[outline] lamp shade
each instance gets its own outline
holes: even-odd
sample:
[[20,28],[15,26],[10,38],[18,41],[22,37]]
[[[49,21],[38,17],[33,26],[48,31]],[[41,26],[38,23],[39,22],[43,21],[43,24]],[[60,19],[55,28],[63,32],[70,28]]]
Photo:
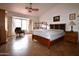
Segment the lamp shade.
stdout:
[[69,24],[72,25],[70,26],[76,25],[72,20]]

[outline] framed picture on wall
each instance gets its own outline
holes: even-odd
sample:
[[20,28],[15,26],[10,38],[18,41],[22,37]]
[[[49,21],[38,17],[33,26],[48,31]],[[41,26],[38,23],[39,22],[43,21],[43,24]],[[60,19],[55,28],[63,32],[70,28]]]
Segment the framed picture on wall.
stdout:
[[60,16],[54,16],[53,19],[54,22],[56,22],[60,21]]
[[75,20],[76,18],[76,14],[75,13],[71,13],[70,15],[69,13],[69,20]]

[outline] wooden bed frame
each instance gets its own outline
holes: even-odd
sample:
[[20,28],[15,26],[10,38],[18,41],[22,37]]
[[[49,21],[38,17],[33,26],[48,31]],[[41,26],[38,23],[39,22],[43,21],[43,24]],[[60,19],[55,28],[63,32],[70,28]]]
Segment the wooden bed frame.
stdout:
[[[36,35],[32,35],[32,40],[36,40],[43,45],[47,46],[49,49],[51,45],[52,47],[53,44],[58,42],[63,39],[64,36],[55,40],[51,41],[49,39]],[[61,29],[65,31],[65,24],[50,24],[50,29]]]

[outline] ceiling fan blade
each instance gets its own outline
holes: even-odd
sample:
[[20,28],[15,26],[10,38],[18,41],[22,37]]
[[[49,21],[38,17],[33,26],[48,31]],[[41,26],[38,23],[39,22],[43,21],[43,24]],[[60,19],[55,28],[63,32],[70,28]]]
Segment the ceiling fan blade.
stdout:
[[30,7],[25,7],[25,9],[28,9]]
[[28,10],[28,12],[33,12],[30,10]]
[[40,10],[36,8],[32,8],[33,11],[38,11]]

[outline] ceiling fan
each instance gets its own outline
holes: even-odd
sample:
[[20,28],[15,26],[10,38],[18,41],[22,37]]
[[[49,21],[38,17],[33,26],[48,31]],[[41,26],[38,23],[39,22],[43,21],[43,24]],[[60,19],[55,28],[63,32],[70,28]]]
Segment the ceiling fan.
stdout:
[[40,11],[39,10],[38,8],[33,8],[32,6],[32,2],[31,4],[30,2],[29,7],[25,7],[26,10],[27,8],[28,12],[36,11]]

